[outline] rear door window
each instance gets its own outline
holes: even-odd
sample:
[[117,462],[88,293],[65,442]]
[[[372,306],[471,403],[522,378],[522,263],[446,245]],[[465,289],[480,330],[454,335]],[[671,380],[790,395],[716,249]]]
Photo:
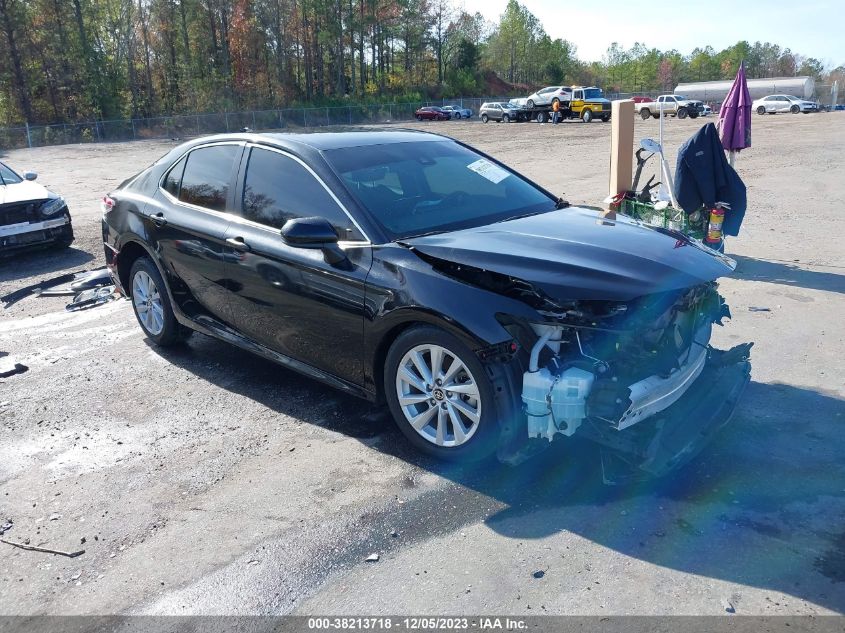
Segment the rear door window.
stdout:
[[193,150],[187,157],[179,190],[178,199],[183,202],[216,211],[226,211],[226,204],[233,174],[233,168],[235,160],[242,148],[238,145],[216,145]]

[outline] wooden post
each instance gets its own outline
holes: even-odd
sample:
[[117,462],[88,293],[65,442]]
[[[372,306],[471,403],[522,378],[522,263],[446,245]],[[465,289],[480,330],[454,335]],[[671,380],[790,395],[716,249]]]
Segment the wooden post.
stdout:
[[611,121],[612,125],[611,142],[609,195],[613,196],[619,193],[630,190],[632,183],[634,120],[634,102],[630,100],[616,100],[612,102]]

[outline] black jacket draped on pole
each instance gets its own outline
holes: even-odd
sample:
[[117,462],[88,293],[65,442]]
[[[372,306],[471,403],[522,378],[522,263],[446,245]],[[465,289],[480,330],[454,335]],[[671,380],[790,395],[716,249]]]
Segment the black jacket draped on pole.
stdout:
[[726,210],[723,228],[725,235],[737,236],[747,207],[746,186],[737,173],[728,163],[715,125],[709,122],[697,132],[680,148],[677,160],[675,180],[675,195],[680,205],[686,213],[691,213],[703,206],[710,210],[718,200],[730,204],[730,210]]

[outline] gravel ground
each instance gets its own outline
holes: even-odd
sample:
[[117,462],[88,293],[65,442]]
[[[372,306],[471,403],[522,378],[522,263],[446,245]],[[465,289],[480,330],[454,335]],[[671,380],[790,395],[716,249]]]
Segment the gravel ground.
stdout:
[[[749,187],[749,209],[741,236],[726,245],[740,266],[721,286],[735,317],[715,338],[723,346],[754,340],[752,380],[733,422],[695,462],[666,480],[620,489],[601,486],[592,451],[551,451],[520,468],[494,467],[479,474],[418,457],[384,416],[362,403],[215,340],[197,335],[184,348],[157,351],[144,340],[126,300],[79,313],[65,313],[63,298],[29,298],[0,313],[0,351],[30,367],[28,372],[0,380],[0,525],[11,520],[5,539],[85,554],[71,559],[0,545],[0,614],[390,613],[635,614],[820,614],[845,612],[845,346],[841,325],[845,304],[843,240],[845,114],[754,117],[754,147],[740,155],[737,168]],[[0,153],[6,163],[39,171],[39,181],[65,195],[72,209],[77,240],[70,250],[36,252],[0,262],[0,295],[60,273],[103,265],[98,200],[110,189],[166,152],[174,141],[54,147]],[[486,124],[473,121],[414,126],[451,134],[487,151],[575,203],[597,203],[606,193],[610,126],[602,124]],[[669,156],[702,123],[669,119],[665,124]],[[657,135],[657,121],[637,121],[636,138]],[[380,553],[379,562],[363,562],[370,553]]]

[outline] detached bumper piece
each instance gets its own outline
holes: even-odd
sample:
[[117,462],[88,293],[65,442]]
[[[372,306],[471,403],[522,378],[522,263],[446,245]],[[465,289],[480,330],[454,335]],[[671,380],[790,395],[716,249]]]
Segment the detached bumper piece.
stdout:
[[682,466],[694,458],[731,418],[741,395],[750,379],[750,350],[753,343],[746,343],[725,351],[709,348],[706,364],[695,382],[677,402],[653,418],[623,431],[589,433],[593,439],[602,445],[602,466],[604,483],[617,485],[652,477],[659,477]]

